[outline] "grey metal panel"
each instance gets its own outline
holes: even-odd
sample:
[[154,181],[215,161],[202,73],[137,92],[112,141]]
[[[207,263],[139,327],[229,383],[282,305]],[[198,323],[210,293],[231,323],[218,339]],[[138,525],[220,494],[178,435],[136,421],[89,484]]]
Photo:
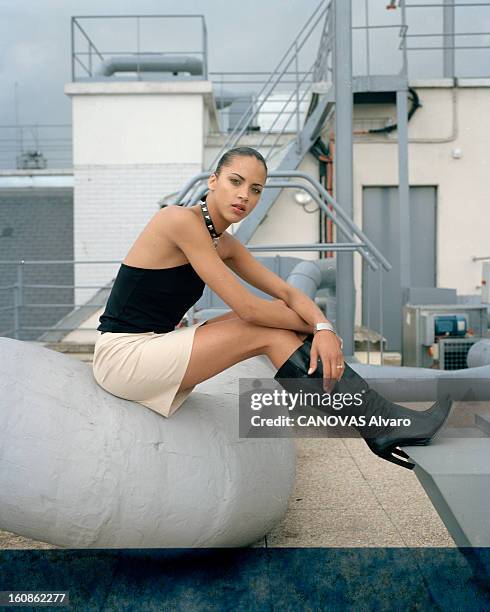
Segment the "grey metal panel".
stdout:
[[407,85],[407,80],[406,76],[396,75],[372,75],[366,76],[360,75],[352,78],[354,93],[365,92],[393,92],[406,89]]
[[[401,351],[402,341],[402,293],[400,285],[400,257],[399,246],[400,236],[398,194],[396,187],[363,187],[363,230],[392,264],[392,269],[388,272],[383,273],[383,335],[387,338],[389,350]],[[410,285],[418,287],[436,287],[436,188],[430,186],[410,187],[410,266],[411,272]],[[365,269],[363,273],[363,325],[367,325],[367,293],[364,289],[367,281],[370,289],[370,327],[379,332],[380,328],[378,301],[379,278],[377,273]]]
[[[0,189],[0,251],[0,260],[73,260],[73,190],[69,188],[20,188],[18,189]],[[23,279],[26,284],[74,284],[73,264],[58,264],[54,265],[23,265]],[[72,309],[54,308],[33,308],[23,307],[21,314],[21,323],[26,326],[50,326]],[[73,303],[73,289],[24,289],[24,303]],[[0,285],[12,285],[16,280],[16,266],[0,264]],[[12,311],[0,311],[0,332],[13,327],[13,318]],[[11,291],[0,291],[0,307],[13,305],[13,299]],[[26,332],[19,338],[25,340],[35,340],[40,332]]]
[[419,305],[424,304],[457,304],[457,290],[448,288],[424,287],[407,287],[405,294],[405,303],[414,305],[415,304]]
[[490,438],[446,438],[440,437],[427,447],[406,446],[404,449],[417,464],[414,470],[436,509],[447,527],[457,546],[490,546],[490,474],[489,470],[490,460]]

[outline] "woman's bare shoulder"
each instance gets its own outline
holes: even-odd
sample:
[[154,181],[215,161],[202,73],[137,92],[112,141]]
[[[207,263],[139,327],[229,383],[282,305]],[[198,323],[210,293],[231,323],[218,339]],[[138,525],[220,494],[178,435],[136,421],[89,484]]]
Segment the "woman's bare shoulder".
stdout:
[[[198,215],[189,208],[178,206],[169,206],[156,213],[155,218],[158,225],[158,232],[168,238],[170,242],[178,246],[180,241],[185,237],[197,243],[205,245],[210,241],[207,229],[201,219],[200,214]],[[234,238],[228,231],[224,231],[221,235],[220,239],[218,243],[217,252],[222,260],[228,259],[231,255]]]
[[191,209],[187,207],[176,205],[171,205],[163,208],[155,214],[155,219],[161,220],[162,222],[171,223],[178,222],[182,219],[187,219],[195,217],[195,215]]
[[190,209],[182,206],[173,205],[163,208],[154,215],[153,220],[159,231],[168,236],[173,236],[176,231],[180,232],[185,227],[192,227],[198,225],[198,219],[194,212]]

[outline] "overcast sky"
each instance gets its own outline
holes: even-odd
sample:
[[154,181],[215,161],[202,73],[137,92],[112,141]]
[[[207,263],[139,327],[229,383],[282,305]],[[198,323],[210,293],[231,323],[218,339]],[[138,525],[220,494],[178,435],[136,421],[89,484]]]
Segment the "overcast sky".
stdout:
[[[319,0],[71,0],[0,0],[0,125],[13,124],[15,120],[14,101],[14,82],[18,83],[19,117],[20,123],[55,123],[70,122],[70,101],[63,93],[64,84],[71,80],[70,55],[70,17],[74,15],[200,13],[204,14],[207,26],[210,70],[269,70],[275,65]],[[377,73],[398,67],[399,59],[395,53],[398,31],[394,29],[382,33],[385,38],[379,36],[371,51]],[[180,29],[172,27],[172,31],[148,27],[145,33],[150,41],[161,40],[160,50],[168,50],[176,42],[199,44],[197,32],[181,24]],[[457,9],[459,31],[490,31],[490,7]],[[119,49],[134,49],[134,35],[120,23],[104,31],[95,29],[96,43],[103,49],[119,43]],[[489,49],[476,52],[459,52],[458,68],[468,74],[481,75],[490,72]],[[440,9],[413,10],[409,14],[414,32],[440,32]],[[412,64],[419,77],[434,74],[440,69],[440,51],[412,53]],[[372,10],[370,23],[399,24],[400,11],[386,11],[387,0],[369,0]],[[355,34],[355,68],[361,72],[365,55],[359,29]],[[353,25],[363,25],[365,0],[353,0]],[[475,36],[458,40],[467,44],[490,44],[489,37]]]

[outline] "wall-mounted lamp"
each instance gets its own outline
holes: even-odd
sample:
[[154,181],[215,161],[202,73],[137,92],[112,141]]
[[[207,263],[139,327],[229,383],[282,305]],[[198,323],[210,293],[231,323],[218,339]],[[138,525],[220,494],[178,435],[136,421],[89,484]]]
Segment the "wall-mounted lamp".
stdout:
[[303,206],[308,204],[313,201],[311,195],[304,191],[300,189],[301,190],[296,190],[294,193],[294,200],[299,204]]

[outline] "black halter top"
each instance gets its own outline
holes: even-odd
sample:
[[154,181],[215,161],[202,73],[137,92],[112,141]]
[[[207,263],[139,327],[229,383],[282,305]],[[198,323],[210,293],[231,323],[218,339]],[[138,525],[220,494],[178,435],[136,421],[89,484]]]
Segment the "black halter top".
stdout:
[[134,333],[149,332],[166,333],[174,330],[188,309],[192,307],[203,294],[205,284],[189,263],[170,268],[160,269],[149,269],[134,267],[122,263],[117,275],[104,312],[101,316],[98,330],[104,332],[121,332]]

